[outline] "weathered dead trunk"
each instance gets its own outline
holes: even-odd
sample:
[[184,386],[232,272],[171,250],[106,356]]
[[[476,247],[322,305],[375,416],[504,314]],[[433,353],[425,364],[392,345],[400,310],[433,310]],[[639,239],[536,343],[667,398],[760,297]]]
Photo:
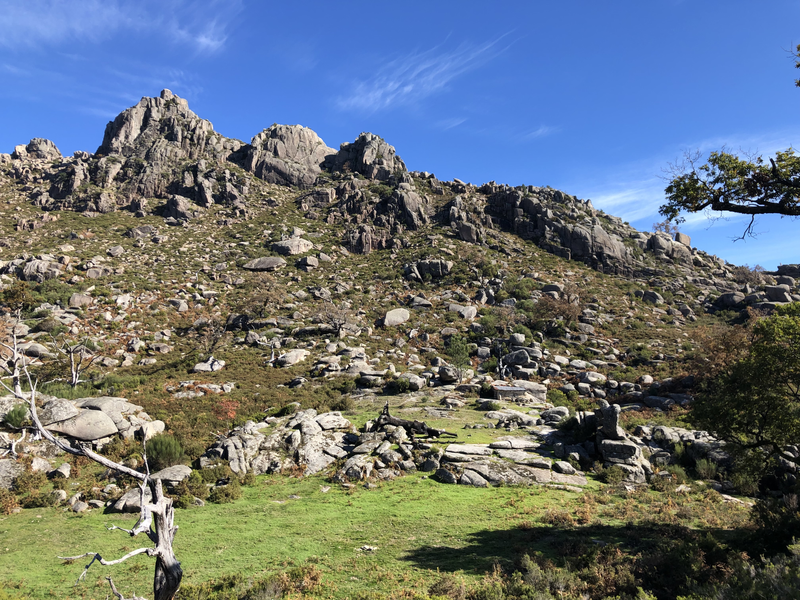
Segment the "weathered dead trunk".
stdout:
[[172,500],[164,496],[161,481],[148,479],[148,483],[154,502],[152,538],[156,545],[155,550],[156,560],[154,578],[154,600],[172,600],[178,591],[182,578],[183,573],[180,564],[173,553],[173,541],[177,528],[174,524],[174,509]]

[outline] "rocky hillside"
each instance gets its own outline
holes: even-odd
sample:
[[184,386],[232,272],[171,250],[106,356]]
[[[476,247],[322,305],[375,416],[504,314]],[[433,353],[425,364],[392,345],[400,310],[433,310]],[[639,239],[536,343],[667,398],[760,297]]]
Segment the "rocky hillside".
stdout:
[[[167,89],[158,98],[144,98],[108,124],[97,152],[63,157],[53,142],[37,138],[0,157],[0,276],[8,336],[14,332],[42,382],[51,430],[103,446],[117,437],[150,436],[164,429],[175,434],[199,466],[226,459],[236,473],[335,468],[343,479],[393,468],[441,470],[479,485],[522,477],[570,482],[597,461],[621,465],[630,481],[643,482],[656,471],[643,454],[666,452],[686,434],[703,442],[704,453],[719,451],[713,439],[681,429],[621,431],[620,412],[678,413],[690,402],[696,343],[710,325],[733,319],[747,307],[764,310],[799,298],[793,265],[773,274],[754,273],[692,247],[687,235],[641,232],[570,194],[549,188],[441,181],[428,172],[409,172],[393,146],[370,132],[332,150],[313,130],[297,125],[271,125],[246,143],[223,136]],[[404,399],[392,408],[442,425],[480,393],[498,403],[458,426],[537,432],[528,446],[489,440],[484,445],[441,448],[408,445],[390,429],[348,421],[338,412],[367,407],[377,418],[386,392]],[[598,442],[578,447],[551,427],[577,408],[598,412],[584,425],[599,433]],[[526,455],[542,446],[553,459],[571,458],[550,475],[552,461]],[[0,406],[4,415],[17,402],[8,396]],[[289,418],[291,404],[306,411]],[[510,476],[502,460],[518,465]],[[467,357],[453,349],[463,340]],[[9,448],[15,435],[4,432]]]

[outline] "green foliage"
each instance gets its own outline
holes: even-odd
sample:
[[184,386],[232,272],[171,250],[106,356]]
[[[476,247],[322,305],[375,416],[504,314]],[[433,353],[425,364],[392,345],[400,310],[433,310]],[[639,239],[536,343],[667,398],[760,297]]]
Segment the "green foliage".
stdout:
[[408,378],[399,377],[393,379],[388,382],[385,387],[385,391],[390,394],[400,394],[408,392],[410,388],[410,382]]
[[220,504],[234,502],[242,497],[242,490],[239,481],[234,477],[232,477],[227,485],[220,485],[213,488],[208,498],[210,502]]
[[[684,163],[673,168],[673,176],[666,188],[667,203],[660,207],[659,212],[670,221],[683,222],[682,212],[696,213],[709,208],[716,211],[726,211],[753,215],[770,213],[795,216],[800,215],[800,156],[790,147],[787,151],[780,151],[767,162],[760,156],[751,161],[722,151],[710,153],[706,164],[699,165],[699,153],[685,157]],[[746,229],[745,234],[751,233],[752,222]]]
[[624,481],[626,474],[624,470],[616,464],[609,467],[605,467],[601,464],[597,463],[594,468],[594,470],[600,481],[609,485],[619,485]]
[[0,292],[0,302],[12,312],[21,311],[28,311],[38,304],[35,299],[28,283],[23,281],[16,281],[14,284]]
[[469,364],[469,353],[468,344],[465,338],[460,335],[452,335],[448,341],[446,347],[446,353],[449,358],[451,363],[458,368],[463,368]]
[[707,459],[698,459],[695,464],[695,471],[700,479],[714,479],[717,474],[717,464]]
[[794,444],[800,437],[800,320],[798,303],[794,303],[755,323],[743,357],[722,368],[716,378],[707,381],[693,406],[693,419],[702,428],[707,429],[728,443],[745,451],[756,451],[767,461],[770,457],[783,454],[787,446]]
[[147,461],[151,471],[157,471],[167,467],[179,464],[184,460],[184,454],[182,446],[176,438],[169,434],[159,434],[147,441],[146,446]]
[[526,326],[521,324],[516,324],[513,329],[513,333],[516,333],[525,335],[526,343],[530,343],[533,339],[533,334],[531,330]]
[[27,419],[28,411],[28,407],[24,404],[16,404],[4,417],[4,422],[9,426],[16,429],[20,429]]
[[555,406],[564,406],[568,404],[568,400],[566,394],[560,390],[555,389],[551,389],[547,391],[546,397],[547,401]]
[[213,484],[220,480],[227,479],[233,476],[233,474],[230,468],[226,463],[212,467],[203,469],[196,471],[199,475],[204,483],[209,483]]
[[38,492],[47,482],[47,478],[45,473],[41,471],[34,471],[28,467],[25,471],[15,478],[14,483],[14,490],[19,494],[26,494]]

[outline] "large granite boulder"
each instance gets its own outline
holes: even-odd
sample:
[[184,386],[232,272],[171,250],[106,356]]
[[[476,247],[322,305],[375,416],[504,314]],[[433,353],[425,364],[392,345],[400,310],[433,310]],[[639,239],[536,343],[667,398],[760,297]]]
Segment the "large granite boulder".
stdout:
[[22,145],[16,146],[14,151],[11,155],[13,159],[61,160],[63,158],[61,153],[53,142],[49,140],[41,138],[34,138],[26,145]]
[[292,255],[301,254],[313,249],[313,243],[307,240],[297,237],[289,238],[289,239],[276,242],[272,244],[272,250],[283,255]]
[[276,124],[261,132],[253,138],[247,150],[244,166],[258,177],[268,182],[283,185],[291,185],[308,188],[314,185],[317,177],[322,171],[321,166],[325,160],[335,154],[335,150],[326,146],[321,138],[313,130],[297,125],[280,125]]
[[280,257],[267,256],[254,259],[243,265],[242,268],[253,271],[266,271],[268,272],[277,270],[286,265],[286,261]]
[[111,417],[103,411],[99,410],[82,409],[75,417],[47,426],[48,430],[86,441],[91,441],[110,436],[118,433],[118,429]]

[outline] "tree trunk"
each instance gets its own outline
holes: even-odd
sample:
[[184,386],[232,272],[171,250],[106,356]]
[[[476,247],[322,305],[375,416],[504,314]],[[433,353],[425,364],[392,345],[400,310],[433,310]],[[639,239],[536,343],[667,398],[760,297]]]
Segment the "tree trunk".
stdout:
[[174,507],[171,499],[163,496],[161,480],[147,479],[154,503],[152,536],[156,545],[155,551],[156,559],[154,578],[154,600],[173,600],[179,588],[183,574],[181,567],[173,552],[173,540],[177,528],[174,524]]

